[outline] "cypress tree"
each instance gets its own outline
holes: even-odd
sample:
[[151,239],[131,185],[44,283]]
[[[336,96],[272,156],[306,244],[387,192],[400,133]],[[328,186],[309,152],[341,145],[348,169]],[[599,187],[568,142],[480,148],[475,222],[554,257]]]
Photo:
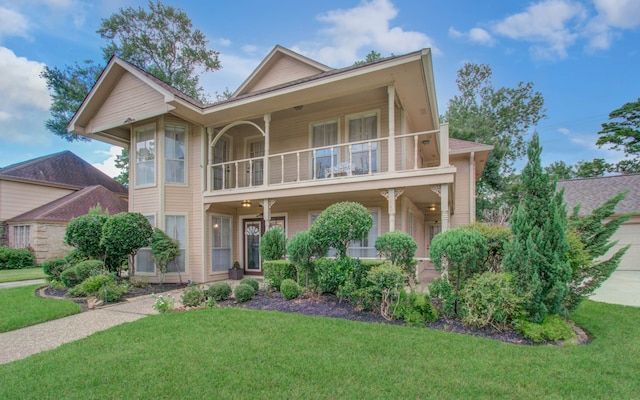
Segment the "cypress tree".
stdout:
[[505,271],[512,273],[516,291],[524,300],[524,308],[533,322],[540,322],[548,314],[558,314],[562,309],[562,303],[567,294],[567,286],[570,276],[570,269],[566,256],[568,248],[565,235],[567,219],[562,192],[556,193],[555,184],[544,171],[541,165],[540,156],[542,151],[537,133],[533,137],[527,150],[528,162],[521,175],[521,201],[510,221],[513,238],[506,248],[504,262]]

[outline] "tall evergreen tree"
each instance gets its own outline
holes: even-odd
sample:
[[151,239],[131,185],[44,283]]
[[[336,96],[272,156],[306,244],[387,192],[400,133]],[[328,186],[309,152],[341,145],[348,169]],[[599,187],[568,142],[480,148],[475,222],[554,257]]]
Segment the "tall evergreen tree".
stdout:
[[510,221],[513,237],[512,241],[507,245],[506,255],[503,262],[505,271],[512,273],[517,292],[524,300],[524,307],[532,321],[539,322],[548,314],[556,314],[562,311],[562,303],[567,293],[567,286],[570,276],[570,269],[566,256],[568,248],[565,235],[567,220],[565,207],[563,203],[563,193],[555,191],[555,184],[543,170],[540,157],[541,149],[537,132],[533,137],[527,150],[528,162],[521,175],[521,188],[522,198]]

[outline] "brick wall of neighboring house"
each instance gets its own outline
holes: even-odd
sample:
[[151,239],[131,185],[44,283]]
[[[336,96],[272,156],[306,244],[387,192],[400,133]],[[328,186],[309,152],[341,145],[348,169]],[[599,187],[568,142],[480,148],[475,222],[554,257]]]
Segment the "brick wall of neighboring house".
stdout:
[[33,231],[31,235],[32,245],[35,251],[36,262],[40,263],[47,259],[63,257],[74,248],[64,244],[64,239],[66,227],[66,224],[56,223],[37,223],[32,226]]
[[8,236],[8,226],[6,222],[7,221],[0,221],[0,245],[8,246],[9,245]]

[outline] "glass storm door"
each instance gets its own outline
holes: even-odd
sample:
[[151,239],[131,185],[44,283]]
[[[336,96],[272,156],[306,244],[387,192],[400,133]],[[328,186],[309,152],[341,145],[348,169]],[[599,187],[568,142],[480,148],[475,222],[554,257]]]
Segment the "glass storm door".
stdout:
[[262,228],[263,224],[263,219],[245,219],[243,223],[244,224],[243,231],[244,238],[245,272],[252,273],[250,272],[261,273],[261,267],[259,251],[260,240],[263,232]]

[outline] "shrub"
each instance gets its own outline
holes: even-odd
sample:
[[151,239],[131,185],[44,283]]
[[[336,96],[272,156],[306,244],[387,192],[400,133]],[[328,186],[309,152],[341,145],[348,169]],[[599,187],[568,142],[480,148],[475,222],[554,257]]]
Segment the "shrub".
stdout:
[[77,250],[83,254],[96,259],[103,258],[106,252],[104,245],[101,245],[102,229],[109,217],[108,213],[103,211],[99,205],[90,209],[86,215],[72,218],[66,227],[64,240],[66,244],[76,247]]
[[152,256],[161,275],[161,284],[164,284],[165,275],[168,270],[168,264],[173,261],[179,256],[181,255],[181,249],[178,241],[170,237],[163,231],[158,228],[154,228],[151,240],[151,248]]
[[84,293],[94,295],[100,291],[104,289],[105,281],[107,286],[115,283],[115,281],[111,275],[106,273],[102,273],[97,275],[91,276],[87,278],[80,284],[74,288],[81,288]]
[[43,272],[48,276],[49,280],[60,280],[60,275],[67,267],[69,265],[66,259],[60,258],[55,258],[53,259],[49,259],[42,262]]
[[90,257],[78,249],[72,249],[64,258],[68,264],[72,266],[82,261],[88,260],[91,258]]
[[371,291],[374,301],[379,302],[383,302],[385,297],[385,293],[394,295],[397,297],[398,292],[402,289],[407,279],[407,275],[399,266],[389,263],[385,263],[371,269],[367,276],[367,279],[370,283]]
[[362,239],[369,231],[373,225],[373,219],[369,211],[365,207],[358,203],[352,202],[340,202],[330,206],[321,213],[312,224],[309,231],[311,235],[317,240],[319,245],[322,250],[320,254],[325,255],[329,248],[335,248],[338,252],[339,257],[342,258],[346,256],[349,242]]
[[481,263],[479,272],[484,272],[488,271],[493,272],[500,272],[502,268],[501,266],[504,255],[504,247],[510,240],[512,235],[510,230],[507,226],[493,225],[489,225],[478,222],[462,227],[463,229],[477,231],[486,239],[487,247],[487,251],[486,255]]
[[261,258],[265,261],[278,260],[282,259],[286,252],[286,236],[284,230],[279,226],[274,226],[265,232],[260,241],[259,250]]
[[0,246],[0,270],[6,270],[30,268],[35,265],[35,258],[32,252],[27,249],[16,249],[5,246]]
[[461,303],[465,310],[463,322],[468,325],[480,328],[490,326],[500,330],[504,330],[508,328],[513,320],[519,317],[522,301],[515,293],[511,284],[511,278],[510,274],[486,272],[478,275],[468,281],[461,293]]
[[296,271],[294,265],[290,261],[282,260],[264,261],[263,270],[264,278],[269,288],[279,290],[281,284],[284,279],[296,279]]
[[173,308],[175,303],[175,299],[169,295],[167,296],[160,295],[155,297],[155,301],[152,308],[160,313],[165,313],[170,312]]
[[418,294],[414,292],[408,293],[404,290],[400,290],[399,297],[397,305],[393,308],[393,317],[397,319],[403,319],[406,324],[412,326],[424,326],[425,322],[433,322],[438,319],[438,314],[435,308],[426,294]]
[[305,285],[308,289],[313,267],[313,260],[318,257],[322,251],[316,239],[307,231],[300,231],[293,236],[287,245],[287,252],[289,256],[289,260],[294,263],[298,272],[298,282],[300,282],[300,276],[304,271],[304,279]]
[[104,262],[97,260],[87,260],[82,262],[81,262],[74,266],[66,269],[61,273],[60,278],[64,285],[69,288],[77,285],[81,283],[90,276],[100,273],[104,268]]
[[259,290],[259,283],[256,279],[250,278],[243,278],[240,282],[240,284],[246,284],[252,287],[253,287],[256,292]]
[[417,249],[417,245],[413,238],[408,234],[401,231],[390,231],[378,237],[375,243],[375,247],[380,256],[385,258],[394,264],[401,266],[407,274],[413,276],[416,272],[411,268],[415,266],[414,257]]
[[[153,229],[146,217],[139,213],[127,212],[122,212],[112,216],[104,223],[102,231],[102,238],[99,245],[104,246],[107,254],[118,259],[123,256],[134,256],[139,248],[149,246],[151,237],[153,233]],[[133,274],[134,268],[132,268],[129,274]]]
[[285,299],[290,300],[297,298],[301,292],[300,288],[294,280],[290,279],[286,279],[281,283],[280,291]]
[[106,288],[106,294],[104,289],[100,290],[96,293],[96,297],[104,301],[109,303],[116,302],[120,301],[123,295],[129,290],[129,286],[125,283],[121,284],[111,283],[107,283]]
[[199,285],[189,285],[182,293],[181,301],[184,306],[191,307],[197,307],[201,305],[201,304],[205,302],[205,293],[200,289]]
[[228,299],[232,292],[232,290],[229,284],[225,282],[215,282],[208,288],[208,296],[213,299],[217,301],[223,301]]
[[455,305],[457,304],[458,296],[454,293],[453,289],[447,280],[443,278],[436,278],[429,287],[429,294],[431,298],[436,300],[437,304],[436,308],[440,314],[442,314],[448,317],[452,317],[456,315]]
[[576,336],[574,331],[564,319],[557,315],[549,315],[545,317],[541,323],[534,323],[527,320],[521,320],[514,324],[517,330],[526,337],[536,342],[550,341],[567,340],[574,338]]
[[255,293],[255,292],[252,286],[245,284],[240,284],[235,288],[234,292],[234,296],[237,302],[246,302],[250,300],[254,297]]
[[335,259],[322,258],[315,263],[316,275],[316,283],[319,290],[324,293],[331,293],[336,294],[340,286],[346,283],[348,275],[353,274],[353,267],[355,262],[350,257],[345,257],[340,259]]

